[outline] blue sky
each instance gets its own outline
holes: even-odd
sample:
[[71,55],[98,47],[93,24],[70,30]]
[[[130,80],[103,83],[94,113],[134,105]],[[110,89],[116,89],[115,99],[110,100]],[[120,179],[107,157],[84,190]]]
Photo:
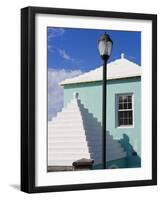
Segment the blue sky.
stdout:
[[85,72],[96,68],[103,64],[99,54],[97,46],[97,42],[101,35],[106,31],[110,36],[113,41],[113,47],[111,56],[109,62],[116,59],[120,58],[121,53],[124,53],[126,58],[140,65],[141,61],[141,32],[116,31],[108,30],[81,29],[64,28],[60,28],[48,27],[47,32],[47,44],[48,48],[47,52],[48,58],[48,120],[50,120],[58,114],[56,113],[62,110],[64,102],[64,95],[63,88],[59,86],[59,82],[68,78],[74,77],[79,75]]
[[141,63],[141,32],[121,31],[106,30],[86,29],[62,28],[49,27],[47,32],[48,36],[48,68],[53,68],[60,69],[62,68],[68,70],[74,70],[79,69],[82,71],[88,71],[97,67],[102,64],[98,51],[97,46],[97,42],[101,35],[106,31],[110,36],[113,41],[113,48],[111,56],[109,62],[118,58],[119,58],[121,53],[124,53],[126,58],[140,65]]

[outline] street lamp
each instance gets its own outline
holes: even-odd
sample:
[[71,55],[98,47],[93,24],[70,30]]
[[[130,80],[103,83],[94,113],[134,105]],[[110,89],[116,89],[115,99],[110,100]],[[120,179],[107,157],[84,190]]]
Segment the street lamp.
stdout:
[[107,62],[111,54],[113,43],[111,39],[108,34],[107,35],[105,31],[104,35],[102,35],[98,41],[98,49],[101,57],[103,61],[103,77],[102,94],[102,141],[103,161],[103,168],[106,169],[106,85],[107,67]]

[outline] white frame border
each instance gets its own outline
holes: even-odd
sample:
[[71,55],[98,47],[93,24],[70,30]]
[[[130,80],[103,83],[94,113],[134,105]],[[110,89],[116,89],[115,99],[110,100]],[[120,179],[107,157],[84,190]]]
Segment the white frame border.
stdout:
[[[35,134],[36,138],[35,151],[35,174],[36,178],[35,182],[36,186],[50,186],[74,184],[89,183],[111,182],[124,181],[147,180],[152,178],[152,107],[152,44],[152,20],[146,20],[122,19],[112,18],[94,17],[72,16],[41,14],[36,14],[35,29],[36,33],[35,34],[36,38],[35,42],[36,76],[36,114],[36,130]],[[142,38],[141,40],[142,70],[142,104],[141,108],[142,118],[142,125],[141,132],[147,134],[143,134],[141,139],[142,143],[142,167],[140,168],[130,169],[100,170],[72,172],[53,172],[47,173],[47,169],[46,164],[47,158],[47,142],[45,142],[47,139],[46,133],[47,127],[47,94],[46,90],[47,86],[47,59],[46,50],[47,46],[46,41],[46,30],[47,26],[59,27],[86,28],[120,30],[141,31]]]

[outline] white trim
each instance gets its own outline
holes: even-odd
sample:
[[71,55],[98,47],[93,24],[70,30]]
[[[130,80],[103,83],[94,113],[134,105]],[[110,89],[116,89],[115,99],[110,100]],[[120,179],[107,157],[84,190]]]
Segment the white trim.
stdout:
[[133,128],[134,128],[134,125],[126,125],[128,126],[123,125],[121,126],[117,126],[118,129],[125,129],[128,128],[126,129]]

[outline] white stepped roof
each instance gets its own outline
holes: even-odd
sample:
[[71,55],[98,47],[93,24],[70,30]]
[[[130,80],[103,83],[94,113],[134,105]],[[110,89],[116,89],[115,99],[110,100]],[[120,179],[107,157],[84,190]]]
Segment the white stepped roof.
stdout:
[[[84,158],[89,159],[94,159],[94,164],[98,164],[101,163],[102,157],[102,136],[101,138],[102,130],[101,123],[96,120],[98,119],[94,117],[93,114],[89,113],[88,109],[84,108],[84,106],[78,97],[78,93],[73,95],[74,96],[70,103],[54,118],[48,122],[48,166],[71,166],[74,161]],[[123,150],[119,143],[112,138],[112,136],[107,133],[107,161],[112,160],[119,159],[127,156]]]
[[[124,54],[121,54],[121,58],[107,64],[107,80],[117,79],[133,77],[141,76],[141,66],[140,66],[135,63],[130,61],[124,57]],[[77,83],[89,82],[100,81],[102,80],[102,66],[100,67],[85,73],[76,77],[67,79],[61,82],[60,81],[60,85],[70,84]]]

